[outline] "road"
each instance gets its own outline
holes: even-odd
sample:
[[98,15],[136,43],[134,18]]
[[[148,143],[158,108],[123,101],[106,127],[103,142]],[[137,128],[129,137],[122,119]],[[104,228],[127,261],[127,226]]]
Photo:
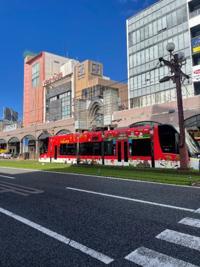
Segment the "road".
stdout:
[[43,267],[72,266],[90,267],[99,266],[152,266],[157,267],[168,266],[188,267],[200,266],[200,188],[164,185],[153,183],[121,180],[80,175],[65,174],[6,168],[0,168],[0,267],[22,267],[39,266]]

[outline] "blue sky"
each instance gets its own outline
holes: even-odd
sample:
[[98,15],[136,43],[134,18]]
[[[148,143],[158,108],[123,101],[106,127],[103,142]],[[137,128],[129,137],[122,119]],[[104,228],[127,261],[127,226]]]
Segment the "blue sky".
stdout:
[[18,111],[21,118],[23,106],[23,53],[27,50],[35,52],[46,51],[73,58],[80,60],[91,59],[99,61],[104,64],[104,74],[116,80],[123,80],[127,78],[126,61],[126,19],[135,13],[157,1],[155,0],[55,0],[0,0],[0,51],[1,55],[0,88],[1,95],[0,100],[0,118],[1,116],[3,107],[8,106],[13,108]]

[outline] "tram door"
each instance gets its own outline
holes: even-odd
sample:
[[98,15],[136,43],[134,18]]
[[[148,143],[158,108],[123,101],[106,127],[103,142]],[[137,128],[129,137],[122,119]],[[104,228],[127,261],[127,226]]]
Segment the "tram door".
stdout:
[[54,158],[56,161],[57,157],[58,147],[56,145],[54,148]]
[[117,143],[117,155],[118,165],[128,165],[128,142],[125,140],[118,140]]

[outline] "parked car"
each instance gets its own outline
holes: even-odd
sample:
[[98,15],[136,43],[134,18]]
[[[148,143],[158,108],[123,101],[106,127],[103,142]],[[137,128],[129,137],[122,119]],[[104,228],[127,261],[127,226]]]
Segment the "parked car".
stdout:
[[0,154],[0,158],[7,159],[11,159],[12,158],[12,154],[8,152],[6,153],[2,153]]

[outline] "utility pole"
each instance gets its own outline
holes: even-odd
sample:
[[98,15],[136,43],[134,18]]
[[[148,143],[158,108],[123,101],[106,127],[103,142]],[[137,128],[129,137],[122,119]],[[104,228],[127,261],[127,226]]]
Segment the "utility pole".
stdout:
[[76,153],[76,164],[79,165],[80,163],[80,131],[81,133],[80,128],[80,103],[78,99],[76,99],[75,104],[76,104],[76,108],[74,109],[76,113],[75,116],[76,121],[77,119],[77,127],[78,125],[77,132],[77,138]]
[[175,47],[174,43],[169,43],[166,48],[167,50],[170,54],[170,59],[169,61],[163,58],[163,57],[159,58],[160,63],[164,63],[164,65],[170,68],[171,72],[172,75],[170,76],[163,77],[160,81],[161,83],[164,82],[171,80],[176,84],[177,102],[178,111],[179,127],[180,134],[179,143],[180,165],[180,169],[183,170],[188,169],[188,161],[189,163],[188,151],[185,139],[185,132],[184,119],[183,104],[182,95],[182,91],[181,87],[183,79],[189,79],[189,76],[182,71],[181,69],[184,64],[186,64],[186,60],[184,54],[184,53],[179,52],[181,53],[174,54]]

